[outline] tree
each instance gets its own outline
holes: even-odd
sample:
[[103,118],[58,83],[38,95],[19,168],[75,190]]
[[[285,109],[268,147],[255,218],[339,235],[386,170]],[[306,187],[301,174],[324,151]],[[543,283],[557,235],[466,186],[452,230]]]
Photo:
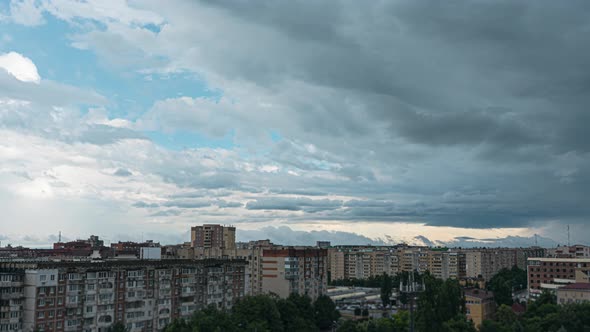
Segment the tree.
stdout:
[[349,320],[345,320],[337,329],[336,331],[339,332],[360,332],[360,330],[357,326],[357,324],[355,321]]
[[313,306],[310,297],[293,294],[286,299],[278,300],[277,305],[283,324],[284,331],[317,331],[318,329],[315,323]]
[[265,295],[258,295],[256,296],[248,296],[238,301],[232,309],[232,315],[235,323],[240,331],[254,331],[261,332],[266,331],[279,332],[283,331],[283,326],[279,310],[278,310],[275,298]]
[[499,306],[503,304],[512,305],[513,301],[512,296],[513,291],[517,291],[525,288],[527,284],[527,278],[526,271],[515,266],[510,269],[505,268],[501,270],[491,278],[487,285],[487,289],[492,291],[496,302]]
[[449,320],[443,323],[443,331],[448,332],[477,332],[477,331],[472,321],[468,321],[464,315],[458,315]]
[[167,325],[165,329],[163,330],[166,332],[192,332],[192,329],[186,321],[182,319],[175,319],[171,324]]
[[364,317],[368,317],[369,315],[369,310],[366,308],[362,310],[362,316]]
[[403,310],[398,312],[392,316],[392,319],[394,327],[394,331],[398,332],[405,332],[409,330],[410,320],[410,316],[408,311]]
[[381,285],[381,289],[380,294],[381,300],[384,307],[390,304],[390,300],[393,288],[393,281],[391,277],[384,273],[383,273]]
[[443,331],[447,331],[443,325],[446,322],[455,319],[459,315],[463,315],[464,305],[464,301],[460,285],[457,280],[450,279],[443,281],[435,278],[428,273],[425,273],[423,278],[426,289],[420,295],[418,299],[418,307],[416,315],[416,330],[421,331],[430,331],[434,332]]
[[237,331],[237,327],[230,314],[219,310],[214,306],[210,306],[202,310],[195,312],[188,323],[191,328],[199,332],[216,332],[225,331],[229,332],[233,331]]
[[127,332],[128,330],[125,325],[120,321],[119,321],[115,323],[110,327],[109,326],[108,332]]
[[336,307],[335,303],[326,295],[320,295],[316,300],[313,305],[314,310],[314,314],[316,325],[319,329],[326,329],[331,328],[335,321],[336,321],[340,318],[340,314]]

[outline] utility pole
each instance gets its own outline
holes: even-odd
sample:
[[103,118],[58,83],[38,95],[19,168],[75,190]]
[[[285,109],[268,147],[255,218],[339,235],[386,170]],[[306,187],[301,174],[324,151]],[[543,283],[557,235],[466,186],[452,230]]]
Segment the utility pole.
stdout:
[[420,293],[425,290],[425,286],[423,280],[421,284],[417,283],[414,279],[414,270],[409,275],[408,281],[406,285],[404,285],[402,280],[400,280],[400,293],[405,293],[409,299],[410,303],[410,327],[409,332],[415,332],[414,315],[414,311],[415,301]]

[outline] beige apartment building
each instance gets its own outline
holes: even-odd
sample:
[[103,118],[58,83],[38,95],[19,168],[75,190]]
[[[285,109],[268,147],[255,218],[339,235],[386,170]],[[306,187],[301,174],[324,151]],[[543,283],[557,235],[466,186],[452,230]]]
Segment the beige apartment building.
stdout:
[[351,279],[364,279],[383,274],[395,275],[400,271],[399,263],[399,259],[395,251],[388,247],[360,246],[341,246],[328,248],[329,262],[329,270],[331,280]]
[[200,226],[191,227],[191,247],[199,249],[208,249],[215,248],[232,250],[236,248],[235,237],[236,228],[232,226],[224,226],[216,224],[205,224]]
[[314,299],[327,292],[327,249],[303,247],[275,247],[268,249],[262,249],[261,272],[261,282],[260,293],[273,293],[285,298],[294,293],[302,295],[306,295]]
[[492,292],[481,289],[470,288],[464,290],[464,294],[467,319],[472,320],[478,330],[484,320],[493,319],[496,309],[496,305],[493,294]]
[[574,283],[572,284],[566,285],[558,289],[557,290],[557,304],[566,304],[575,303],[577,304],[590,301],[590,283]]
[[483,249],[468,249],[464,250],[465,258],[465,277],[474,279],[480,277],[487,281],[491,279],[494,275],[504,268],[510,269],[517,264],[517,253],[518,249],[510,249],[502,248],[492,249],[487,248]]
[[[326,292],[328,276],[328,249],[321,249],[317,247],[302,247],[280,246],[274,244],[267,240],[252,241],[248,243],[235,243],[236,228],[219,225],[208,224],[191,228],[191,253],[195,259],[243,259],[248,263],[245,269],[244,288],[245,294],[254,295],[268,293],[274,293],[282,297],[286,297],[293,293],[309,295],[313,300]],[[176,250],[180,253],[184,253],[184,250]]]

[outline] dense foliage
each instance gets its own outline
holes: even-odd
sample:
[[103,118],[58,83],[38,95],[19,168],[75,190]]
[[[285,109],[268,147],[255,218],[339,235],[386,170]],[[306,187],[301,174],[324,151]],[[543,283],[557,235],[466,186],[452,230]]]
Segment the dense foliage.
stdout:
[[461,288],[457,280],[449,279],[445,281],[435,278],[428,273],[423,275],[424,284],[426,289],[420,295],[417,302],[417,307],[415,325],[417,331],[445,332],[448,331],[475,331],[472,323],[467,321],[464,314],[465,309],[463,296]]
[[[424,282],[426,290],[420,294],[416,301],[417,308],[415,314],[415,327],[416,331],[442,332],[476,332],[472,322],[467,320],[464,314],[464,302],[460,285],[456,280],[451,280],[443,281],[432,276],[427,273],[415,279]],[[386,317],[375,320],[347,321],[343,322],[339,327],[337,331],[356,332],[366,332],[389,331],[395,332],[402,331],[408,331],[410,326],[410,313],[407,311],[401,311],[389,318]]]
[[221,311],[212,306],[197,312],[188,320],[176,320],[165,329],[166,332],[215,332],[252,331],[261,332],[270,331],[274,332],[289,331],[317,331],[330,328],[340,316],[333,301],[327,296],[320,296],[313,304],[309,297],[292,294],[286,299],[281,299],[275,296],[264,295],[250,296],[244,298],[237,302],[230,312]]
[[512,296],[513,292],[526,288],[527,284],[527,278],[526,271],[515,266],[511,269],[502,269],[495,275],[491,279],[487,284],[487,288],[492,291],[493,291],[496,303],[500,306],[501,304],[510,305],[513,303]]
[[529,303],[528,309],[524,315],[519,316],[512,312],[511,308],[505,305],[499,306],[496,316],[494,321],[485,320],[479,330],[483,332],[528,332],[545,331],[549,332],[574,331],[590,331],[590,303],[573,304],[563,305],[557,305],[555,297],[553,294],[547,292],[542,294],[537,301]]

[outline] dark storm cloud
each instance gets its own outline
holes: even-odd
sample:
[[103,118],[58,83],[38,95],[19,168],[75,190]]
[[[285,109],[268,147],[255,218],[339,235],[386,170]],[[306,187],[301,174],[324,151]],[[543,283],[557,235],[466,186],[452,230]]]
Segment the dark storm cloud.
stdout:
[[246,208],[250,210],[273,210],[304,211],[312,213],[321,211],[338,209],[342,205],[342,201],[336,200],[322,199],[314,200],[304,197],[299,198],[279,197],[272,197],[268,198],[260,198],[254,201],[251,201],[246,204]]

